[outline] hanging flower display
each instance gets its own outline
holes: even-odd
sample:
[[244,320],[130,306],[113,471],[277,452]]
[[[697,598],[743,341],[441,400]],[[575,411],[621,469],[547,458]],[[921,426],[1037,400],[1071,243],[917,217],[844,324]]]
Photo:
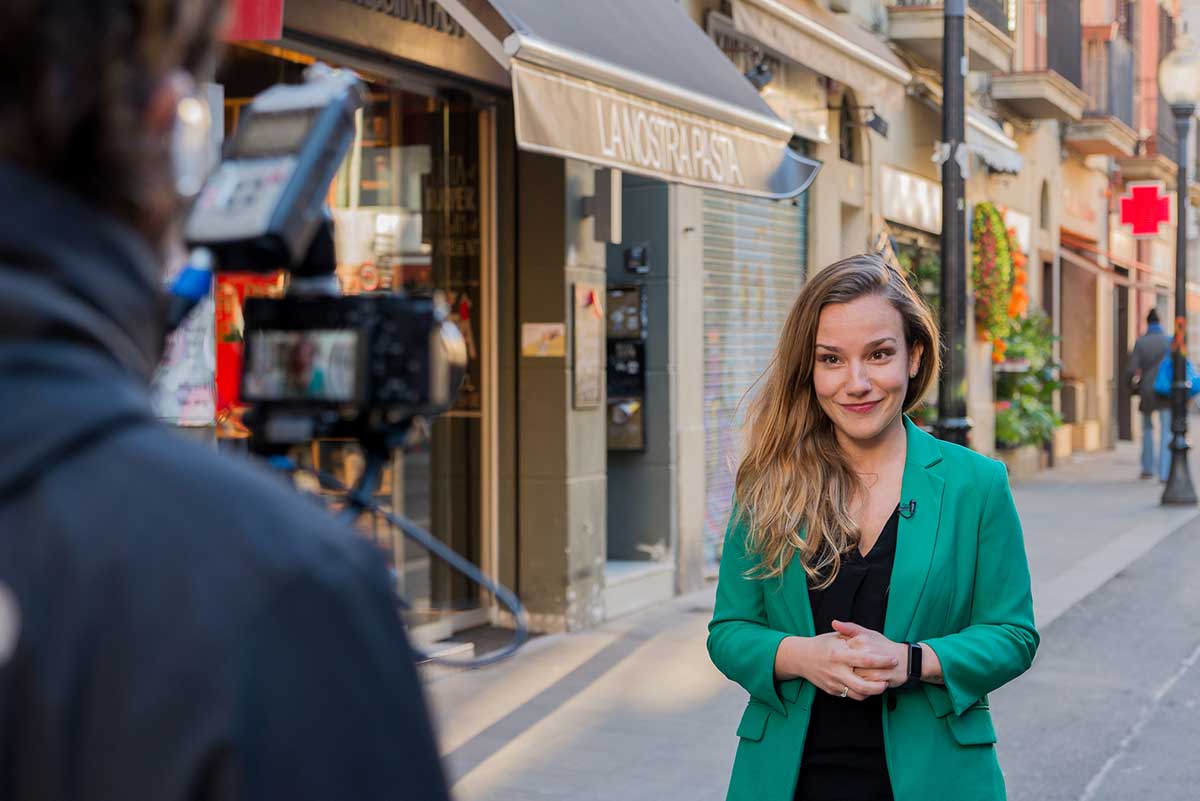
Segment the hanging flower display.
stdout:
[[[972,279],[975,295],[975,314],[978,336],[999,346],[1009,329],[1013,291],[1014,263],[1010,235],[1000,211],[991,202],[982,202],[975,206],[972,225]],[[1003,358],[1003,348],[998,347],[992,358]],[[1023,288],[1017,303],[1023,297],[1028,303]]]

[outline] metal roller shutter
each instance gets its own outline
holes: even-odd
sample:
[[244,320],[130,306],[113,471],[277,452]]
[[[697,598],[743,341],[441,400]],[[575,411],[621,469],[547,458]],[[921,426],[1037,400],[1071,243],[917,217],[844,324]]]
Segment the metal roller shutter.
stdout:
[[711,565],[717,561],[730,509],[743,408],[739,409],[739,402],[770,362],[784,320],[805,278],[807,267],[807,195],[790,202],[743,197],[719,192],[706,192],[703,203],[706,485],[706,558]]

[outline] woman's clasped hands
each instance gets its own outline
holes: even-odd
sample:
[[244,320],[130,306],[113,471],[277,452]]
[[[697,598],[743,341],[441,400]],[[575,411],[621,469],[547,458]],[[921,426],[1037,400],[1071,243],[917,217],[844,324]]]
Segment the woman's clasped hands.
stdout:
[[902,665],[906,646],[891,641],[880,633],[849,622],[833,621],[834,631],[809,638],[796,638],[792,672],[810,681],[819,689],[830,694],[861,701],[904,683],[907,678],[907,665]]

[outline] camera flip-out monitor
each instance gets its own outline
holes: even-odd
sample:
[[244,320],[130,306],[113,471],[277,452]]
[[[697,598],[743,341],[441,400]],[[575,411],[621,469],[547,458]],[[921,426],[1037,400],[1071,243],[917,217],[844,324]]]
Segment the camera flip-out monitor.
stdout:
[[416,415],[434,415],[451,407],[466,364],[466,345],[454,324],[444,321],[442,305],[436,299],[393,295],[368,295],[347,297],[287,297],[280,299],[251,298],[245,303],[246,347],[242,397],[256,406],[252,418],[261,428],[264,441],[283,444],[327,437],[386,438]]

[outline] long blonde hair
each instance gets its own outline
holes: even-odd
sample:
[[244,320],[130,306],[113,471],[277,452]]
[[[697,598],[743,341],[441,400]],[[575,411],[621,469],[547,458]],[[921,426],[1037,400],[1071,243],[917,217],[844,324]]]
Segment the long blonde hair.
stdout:
[[749,404],[744,429],[744,452],[737,470],[735,488],[738,513],[747,520],[747,550],[758,555],[760,562],[750,575],[759,579],[781,575],[797,549],[809,581],[822,588],[831,584],[840,568],[842,554],[858,542],[859,532],[850,513],[851,502],[864,490],[861,479],[850,467],[839,446],[832,422],[819,405],[813,384],[817,330],[821,311],[826,305],[846,303],[871,294],[883,297],[901,314],[909,353],[919,344],[922,353],[916,377],[910,381],[903,405],[905,413],[919,405],[938,374],[940,361],[938,329],[931,313],[902,276],[877,254],[862,254],[836,262],[813,276],[798,295],[786,319],[772,361],[757,383],[762,386]]

